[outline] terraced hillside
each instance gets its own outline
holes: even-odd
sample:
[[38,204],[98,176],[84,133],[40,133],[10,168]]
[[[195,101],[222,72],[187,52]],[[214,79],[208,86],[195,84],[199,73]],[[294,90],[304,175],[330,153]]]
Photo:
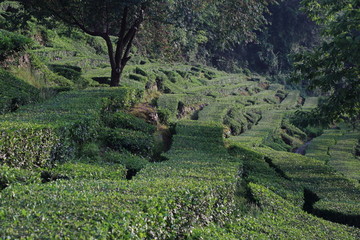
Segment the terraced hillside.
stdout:
[[[1,116],[0,127],[1,138],[0,155],[1,170],[0,175],[0,238],[8,239],[93,239],[345,239],[360,239],[360,233],[360,189],[357,180],[358,170],[356,151],[359,137],[358,132],[346,131],[327,137],[329,130],[310,144],[304,156],[288,152],[308,141],[306,133],[290,123],[287,117],[298,109],[309,110],[317,105],[317,98],[300,96],[300,92],[287,89],[283,85],[273,84],[260,76],[247,76],[243,74],[230,74],[201,66],[179,65],[165,65],[157,63],[135,64],[126,71],[122,88],[107,88],[102,84],[95,88],[63,92],[51,99],[39,104],[27,105],[12,113]],[[144,109],[156,114],[157,119],[148,122],[134,117],[139,102]],[[96,77],[107,80],[109,72],[96,66],[83,73],[85,77]],[[171,144],[171,149],[158,155],[155,137],[166,131],[161,140]]]

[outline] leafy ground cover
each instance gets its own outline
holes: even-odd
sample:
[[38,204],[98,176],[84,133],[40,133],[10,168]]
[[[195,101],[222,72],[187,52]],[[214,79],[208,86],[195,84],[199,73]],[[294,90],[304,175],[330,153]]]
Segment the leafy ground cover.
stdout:
[[[300,106],[298,91],[284,91],[282,86],[239,74],[231,75],[200,67],[182,65],[168,66],[166,70],[161,64],[132,65],[125,74],[124,85],[133,88],[95,88],[61,93],[55,98],[40,105],[30,105],[2,118],[1,122],[3,138],[1,152],[2,162],[0,180],[2,190],[0,194],[0,238],[70,238],[87,239],[91,238],[108,239],[242,239],[286,239],[290,236],[294,239],[359,239],[360,233],[358,229],[323,220],[317,216],[345,224],[358,226],[359,191],[355,184],[337,173],[322,161],[274,149],[287,145],[284,136],[293,141],[306,138],[305,134],[283,118]],[[174,126],[171,149],[163,155],[162,162],[150,162],[155,140],[151,137],[156,128],[122,111],[140,98],[139,90],[149,90],[165,92],[157,99],[153,99],[151,103],[157,106],[159,115],[167,115]],[[71,141],[60,141],[73,152],[67,160],[47,168],[37,168],[53,156],[54,142],[59,143],[60,137]],[[93,70],[84,72],[85,77],[93,76],[106,77],[104,68],[97,67]],[[196,120],[183,120],[187,108],[198,111]],[[317,100],[310,98],[303,108],[312,107]],[[224,144],[224,122],[230,131]],[[25,169],[9,167],[10,163],[18,164]],[[24,141],[14,140],[20,133],[24,136]],[[27,146],[29,140],[35,144]]]
[[341,131],[335,129],[331,129],[329,130],[325,130],[323,134],[321,136],[317,137],[311,141],[311,143],[306,149],[306,156],[318,159],[323,161],[327,164],[329,161],[331,156],[330,155],[329,148],[334,145],[335,145],[337,140],[341,135]]
[[318,97],[306,97],[305,100],[303,107],[302,105],[302,110],[310,110],[314,108],[318,105],[319,99]]
[[60,94],[55,98],[45,102],[40,105],[29,105],[20,109],[15,113],[3,116],[0,121],[1,131],[0,159],[2,164],[6,163],[11,166],[26,168],[39,167],[54,164],[54,161],[64,161],[72,158],[76,152],[78,146],[86,142],[92,141],[96,135],[97,124],[99,125],[101,109],[110,103],[125,107],[131,105],[132,101],[136,101],[136,91],[124,88],[109,88],[107,89],[91,89],[80,91],[65,92]]
[[336,144],[332,146],[330,146],[329,151],[330,156],[329,165],[345,176],[353,179],[360,180],[360,162],[358,158],[356,158],[355,152],[355,148],[359,141],[360,137],[359,132],[346,132],[338,138]]
[[[89,173],[96,170],[93,165],[90,169],[83,164],[74,169],[74,165],[63,165],[56,170],[60,175],[73,170],[75,178],[68,180],[60,180],[46,184],[12,185],[1,192],[1,205],[0,209],[2,224],[0,228],[2,237],[19,237],[24,236],[36,238],[48,237],[53,238],[76,238],[85,239],[90,237],[131,239],[140,238],[158,238],[165,239],[183,236],[191,231],[194,226],[205,225],[211,222],[222,224],[234,209],[234,195],[240,163],[228,155],[222,141],[222,126],[214,123],[190,121],[179,123],[176,129],[176,135],[172,149],[166,155],[170,160],[165,162],[153,164],[144,169],[130,182],[124,181],[110,175],[115,171],[105,174],[98,170],[96,176]],[[36,226],[32,223],[37,220]]]
[[359,236],[359,231],[320,219],[304,212],[267,188],[261,185],[253,183],[249,183],[249,192],[257,206],[249,206],[249,211],[223,227],[223,226],[212,225],[205,227],[200,227],[195,229],[188,239],[279,239],[310,239],[357,239]]
[[312,140],[311,144],[307,148],[306,152],[306,156],[315,158],[324,161],[328,165],[332,167],[337,171],[347,177],[351,179],[359,180],[360,163],[356,156],[356,147],[358,143],[359,139],[359,132],[350,130],[345,127],[342,129],[337,129],[325,130],[322,135]]
[[33,86],[17,78],[8,72],[0,68],[0,114],[11,112],[17,110],[20,106],[38,101],[40,100],[40,91]]
[[342,221],[343,214],[345,219],[347,214],[349,223],[358,226],[360,218],[360,208],[358,200],[360,196],[360,191],[355,184],[339,174],[329,167],[324,165],[323,162],[297,154],[262,149],[260,150],[264,153],[272,160],[273,164],[283,171],[289,178],[305,187],[316,195],[314,205],[314,211],[319,213],[328,211],[339,215],[338,221]]

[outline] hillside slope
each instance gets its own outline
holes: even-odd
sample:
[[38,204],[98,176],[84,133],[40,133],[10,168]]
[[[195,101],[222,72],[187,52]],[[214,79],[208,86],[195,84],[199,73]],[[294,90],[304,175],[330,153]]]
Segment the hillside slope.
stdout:
[[[359,202],[360,190],[357,184],[343,176],[320,160],[287,152],[306,142],[306,134],[288,122],[286,116],[302,106],[303,101],[298,91],[292,91],[279,84],[273,84],[260,76],[248,76],[240,74],[229,74],[201,66],[179,65],[166,65],[158,63],[132,65],[128,68],[123,85],[128,87],[114,88],[101,87],[65,92],[43,103],[22,107],[13,113],[2,116],[0,123],[1,140],[0,155],[1,169],[0,182],[3,189],[0,193],[0,237],[5,238],[70,238],[87,239],[91,238],[154,239],[235,239],[244,238],[297,239],[358,239],[360,235],[359,226]],[[161,163],[154,157],[155,147],[152,135],[156,128],[143,121],[138,122],[130,114],[132,106],[140,101],[148,101],[156,107],[160,121],[172,126],[172,144],[170,150],[162,154]],[[97,67],[85,74],[104,78],[109,73]],[[310,109],[316,105],[316,99],[310,97],[303,108]]]

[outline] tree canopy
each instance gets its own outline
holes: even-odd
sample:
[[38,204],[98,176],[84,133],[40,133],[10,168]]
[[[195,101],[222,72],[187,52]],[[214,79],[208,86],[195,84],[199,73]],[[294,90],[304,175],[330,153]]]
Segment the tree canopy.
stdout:
[[[175,29],[170,31],[186,33],[184,38],[188,38],[187,33],[194,34],[196,42],[212,49],[227,48],[235,43],[252,40],[256,36],[253,31],[257,29],[267,21],[262,14],[267,10],[268,4],[275,2],[275,0],[248,1],[236,0],[225,1],[205,0],[192,1],[188,0],[173,1],[167,0],[129,0],[125,1],[105,0],[101,1],[89,0],[82,1],[68,0],[19,0],[34,14],[47,15],[58,19],[68,24],[79,28],[89,35],[102,37],[107,43],[109,59],[112,68],[111,86],[119,85],[121,74],[130,57],[131,48],[143,22],[147,20],[161,25],[163,29]],[[170,36],[156,34],[152,41],[160,41]],[[158,31],[157,27],[153,27],[151,31]]]
[[328,98],[312,113],[312,120],[323,123],[329,123],[342,117],[346,117],[355,120],[359,120],[360,112],[360,11],[360,0],[331,1],[319,0],[305,0],[303,3],[306,11],[313,19],[323,26],[322,34],[325,39],[320,47],[308,52],[303,53],[296,56],[295,68],[296,72],[295,79],[304,79],[309,80],[309,88],[313,89],[318,88],[328,94]]

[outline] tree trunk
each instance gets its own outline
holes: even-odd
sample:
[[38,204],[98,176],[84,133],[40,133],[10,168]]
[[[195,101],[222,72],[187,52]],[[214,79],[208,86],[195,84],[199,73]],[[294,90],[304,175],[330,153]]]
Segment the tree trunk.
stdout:
[[110,85],[111,87],[115,87],[119,86],[120,81],[121,77],[121,71],[117,71],[117,69],[112,69],[111,74],[111,80]]

